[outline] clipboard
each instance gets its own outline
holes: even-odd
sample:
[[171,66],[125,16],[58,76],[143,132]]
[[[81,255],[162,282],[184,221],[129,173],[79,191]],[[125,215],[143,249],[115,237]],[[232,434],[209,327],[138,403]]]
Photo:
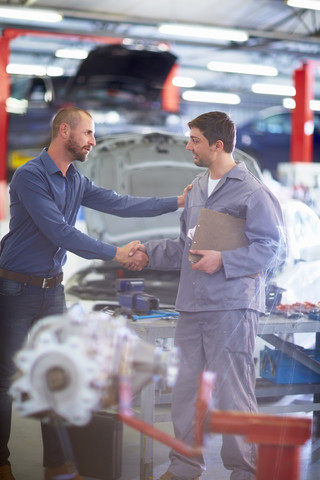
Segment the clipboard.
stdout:
[[[221,251],[228,250],[232,250],[249,245],[248,239],[245,233],[245,228],[246,220],[242,218],[237,217],[205,208],[202,208],[199,215],[192,244],[190,249],[211,250]],[[189,254],[189,260],[192,262],[196,262],[201,259],[201,255]]]

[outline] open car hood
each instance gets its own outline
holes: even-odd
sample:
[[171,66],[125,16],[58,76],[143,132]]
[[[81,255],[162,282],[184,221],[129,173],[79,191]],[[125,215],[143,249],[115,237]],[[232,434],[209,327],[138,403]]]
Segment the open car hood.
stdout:
[[170,52],[151,49],[143,49],[143,50],[116,44],[98,47],[91,51],[86,59],[82,61],[78,70],[68,86],[68,91],[72,94],[73,90],[85,85],[87,89],[92,89],[104,87],[109,93],[109,95],[115,95],[126,92],[137,96],[141,95],[145,100],[154,101],[159,99],[163,85],[172,67],[178,58]]
[[[120,134],[99,139],[87,162],[77,165],[80,171],[92,180],[98,185],[115,190],[120,194],[128,194],[136,196],[173,196],[181,194],[185,188],[203,169],[194,165],[191,153],[186,150],[188,137],[181,135],[155,132],[148,134],[140,134],[136,133]],[[85,208],[85,216],[88,232],[92,236],[106,242],[117,245],[121,245],[133,240],[138,239],[144,242],[151,239],[166,238],[175,238],[179,235],[180,227],[179,221],[181,210],[150,218],[121,218]],[[234,157],[236,161],[245,161],[249,170],[261,179],[261,173],[255,161],[250,157],[235,149]]]

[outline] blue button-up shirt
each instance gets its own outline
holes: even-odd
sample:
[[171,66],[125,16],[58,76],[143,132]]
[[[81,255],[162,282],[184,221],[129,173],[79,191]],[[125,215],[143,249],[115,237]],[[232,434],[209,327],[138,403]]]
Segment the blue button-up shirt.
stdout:
[[71,164],[65,177],[48,154],[45,148],[41,154],[18,169],[13,176],[10,186],[10,218],[9,233],[1,240],[0,261],[0,267],[11,271],[41,276],[53,276],[60,273],[66,260],[66,251],[70,251],[84,258],[110,260],[114,258],[118,247],[104,243],[83,233],[75,228],[75,224],[80,205],[93,209],[123,217],[143,217],[154,216],[177,210],[177,197],[154,198],[146,197],[135,197],[127,195],[119,195],[115,191],[96,186],[91,180],[84,176]]

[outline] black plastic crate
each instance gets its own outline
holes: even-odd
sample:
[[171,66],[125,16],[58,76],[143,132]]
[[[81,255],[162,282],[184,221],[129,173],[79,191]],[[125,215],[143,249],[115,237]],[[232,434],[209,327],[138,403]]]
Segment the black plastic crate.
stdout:
[[83,427],[78,427],[74,426],[68,427],[68,431],[71,444],[77,467],[80,474],[85,476],[97,478],[103,480],[115,480],[121,477],[122,457],[122,446],[123,424],[118,419],[116,414],[108,413],[102,411],[94,414],[90,423]]

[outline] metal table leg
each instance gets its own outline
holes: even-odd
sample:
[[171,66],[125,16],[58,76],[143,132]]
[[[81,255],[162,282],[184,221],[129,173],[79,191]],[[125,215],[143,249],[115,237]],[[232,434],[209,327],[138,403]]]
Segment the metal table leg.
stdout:
[[[140,439],[140,480],[153,480],[153,439],[145,434],[141,432]],[[142,420],[153,426],[154,420],[155,389],[154,383],[152,383],[144,388],[141,394],[141,416]]]

